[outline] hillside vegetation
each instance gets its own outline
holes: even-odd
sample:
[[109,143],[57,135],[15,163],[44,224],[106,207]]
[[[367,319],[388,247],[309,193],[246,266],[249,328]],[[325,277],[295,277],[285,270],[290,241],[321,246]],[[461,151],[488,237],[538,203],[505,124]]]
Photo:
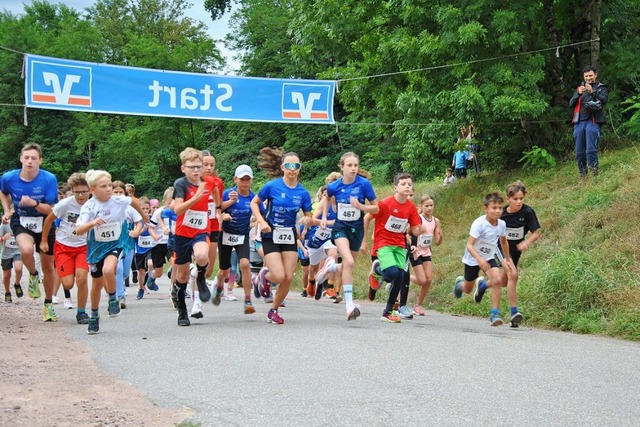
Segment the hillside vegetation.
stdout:
[[[525,318],[525,325],[558,329],[582,333],[599,334],[633,340],[640,340],[640,289],[639,285],[640,235],[640,152],[635,146],[602,153],[600,158],[601,174],[585,183],[579,182],[575,160],[560,163],[555,170],[536,171],[483,172],[445,188],[438,183],[417,183],[416,200],[424,191],[435,195],[435,214],[443,223],[444,243],[434,249],[434,280],[425,304],[427,308],[461,314],[488,317],[491,298],[485,298],[481,304],[475,304],[468,295],[457,301],[452,294],[452,286],[456,276],[463,274],[461,259],[472,221],[482,214],[482,196],[491,191],[500,191],[503,195],[507,184],[520,178],[526,185],[528,193],[525,202],[534,208],[540,221],[542,237],[521,258],[518,306]],[[358,298],[366,299],[368,264],[362,254],[359,259],[356,283]],[[504,289],[501,311],[505,316],[509,310]],[[379,198],[391,194],[391,187],[378,188]],[[415,301],[417,287],[412,285],[410,303]],[[380,292],[377,298],[381,301],[386,299],[386,292]]]

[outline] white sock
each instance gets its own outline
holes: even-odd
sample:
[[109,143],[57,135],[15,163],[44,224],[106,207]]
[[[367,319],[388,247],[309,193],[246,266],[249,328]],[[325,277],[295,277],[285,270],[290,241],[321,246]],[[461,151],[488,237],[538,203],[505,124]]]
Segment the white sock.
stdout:
[[194,302],[195,300],[200,301],[199,295],[199,291],[195,291],[195,289],[193,292]]
[[345,298],[345,306],[347,310],[352,303],[353,305],[353,285],[351,284],[347,284],[343,285],[343,291]]

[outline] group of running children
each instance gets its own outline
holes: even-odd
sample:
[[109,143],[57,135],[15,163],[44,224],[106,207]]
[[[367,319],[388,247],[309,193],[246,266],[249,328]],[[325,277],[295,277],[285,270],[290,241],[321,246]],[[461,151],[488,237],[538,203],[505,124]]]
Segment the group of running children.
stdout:
[[[230,283],[225,299],[233,299],[232,256],[235,252],[244,298],[244,314],[256,313],[250,297],[264,297],[271,305],[266,317],[273,324],[285,324],[279,310],[284,304],[300,259],[303,267],[304,296],[319,298],[323,293],[339,304],[344,298],[347,321],[360,317],[360,307],[353,299],[354,265],[359,252],[366,252],[370,221],[374,221],[368,296],[372,301],[383,282],[389,292],[381,320],[396,323],[425,313],[422,307],[432,281],[431,247],[443,241],[441,222],[434,216],[434,198],[425,194],[420,199],[419,209],[413,202],[413,178],[405,172],[394,177],[394,194],[379,201],[356,153],[344,153],[339,161],[340,173],[332,173],[313,204],[310,194],[299,182],[302,165],[298,154],[263,147],[259,166],[272,178],[255,195],[252,190],[253,172],[247,164],[236,167],[233,187],[225,189],[215,172],[215,159],[210,152],[187,147],[180,155],[182,176],[164,193],[162,209],[157,200],[127,196],[124,183],[112,180],[110,173],[98,169],[70,175],[68,197],[58,200],[48,194],[53,175],[39,168],[43,156],[39,145],[26,145],[21,152],[22,168],[5,173],[0,181],[0,195],[5,211],[2,230],[5,301],[10,301],[11,269],[21,254],[29,274],[28,296],[39,298],[39,275],[32,261],[34,248],[39,251],[44,275],[45,301],[42,318],[46,321],[58,320],[52,305],[53,281],[47,279],[49,256],[65,291],[78,285],[76,322],[88,325],[88,334],[99,333],[99,301],[103,288],[108,295],[108,315],[117,317],[126,305],[126,291],[132,259],[138,272],[138,300],[144,297],[145,289],[158,290],[155,280],[163,274],[165,260],[170,260],[171,295],[179,326],[190,326],[190,318],[202,318],[202,303],[220,304],[226,283]],[[490,325],[497,326],[503,323],[499,310],[502,287],[507,287],[511,327],[517,327],[523,319],[517,308],[516,286],[518,279],[517,264],[521,255],[539,236],[540,226],[533,210],[523,202],[527,191],[521,181],[508,185],[506,203],[498,192],[484,196],[484,214],[473,222],[463,257],[464,275],[456,279],[453,291],[456,298],[473,291],[477,304],[491,287]],[[416,304],[410,309],[407,303],[411,281],[420,287]],[[252,251],[263,260],[263,268],[251,274]],[[207,280],[219,255],[219,270],[210,290]],[[88,297],[88,273],[92,276],[89,315],[85,310]],[[16,297],[22,297],[19,273],[16,269]],[[186,305],[191,282],[193,306],[190,314]]]

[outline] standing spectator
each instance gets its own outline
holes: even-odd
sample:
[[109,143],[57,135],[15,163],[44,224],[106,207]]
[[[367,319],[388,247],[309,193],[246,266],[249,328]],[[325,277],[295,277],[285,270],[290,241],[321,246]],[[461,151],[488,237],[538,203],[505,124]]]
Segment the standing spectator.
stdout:
[[608,91],[605,85],[597,81],[598,67],[588,65],[583,70],[584,81],[576,89],[569,102],[569,106],[574,108],[572,122],[574,126],[573,134],[575,143],[576,157],[581,178],[585,180],[589,171],[596,177],[599,168],[597,147],[600,137],[600,128],[604,121],[604,112],[603,107],[608,100]]

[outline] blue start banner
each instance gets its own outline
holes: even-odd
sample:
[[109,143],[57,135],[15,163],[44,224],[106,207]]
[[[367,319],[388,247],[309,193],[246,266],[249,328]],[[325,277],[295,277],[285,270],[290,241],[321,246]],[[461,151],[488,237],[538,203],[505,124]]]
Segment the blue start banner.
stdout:
[[101,113],[238,121],[334,124],[333,105],[336,82],[328,81],[238,77],[180,72],[107,65],[30,55],[26,55],[25,99],[27,107]]

